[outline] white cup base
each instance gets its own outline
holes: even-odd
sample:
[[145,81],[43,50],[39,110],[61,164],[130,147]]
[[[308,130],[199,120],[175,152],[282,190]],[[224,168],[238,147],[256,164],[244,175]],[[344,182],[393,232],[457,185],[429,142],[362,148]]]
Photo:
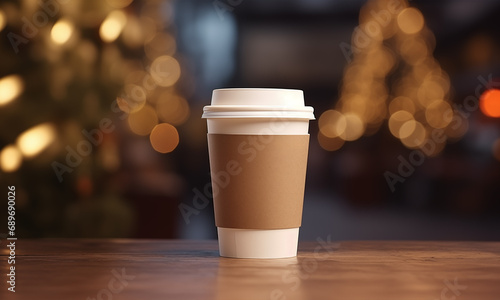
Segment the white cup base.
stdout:
[[220,255],[224,257],[241,258],[253,258],[268,259],[294,257],[297,255],[299,228],[264,230],[226,228],[218,227],[218,233],[219,249]]

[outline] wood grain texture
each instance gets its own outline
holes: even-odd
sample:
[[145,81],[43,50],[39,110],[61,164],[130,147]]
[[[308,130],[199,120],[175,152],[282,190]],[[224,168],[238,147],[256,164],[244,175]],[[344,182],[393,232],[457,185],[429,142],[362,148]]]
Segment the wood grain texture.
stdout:
[[16,293],[7,292],[7,253],[5,239],[0,245],[0,264],[3,277],[0,281],[0,299],[218,299],[424,299],[435,300],[500,299],[500,242],[459,242],[361,241],[330,243],[323,241],[301,243],[298,258],[270,260],[231,259],[218,257],[217,241],[140,240],[105,239],[101,240],[59,239],[27,240],[17,240],[16,255]]

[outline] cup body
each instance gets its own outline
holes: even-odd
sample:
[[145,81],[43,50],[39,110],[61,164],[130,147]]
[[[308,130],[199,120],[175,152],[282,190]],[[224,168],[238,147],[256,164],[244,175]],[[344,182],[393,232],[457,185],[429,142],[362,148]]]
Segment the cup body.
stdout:
[[314,118],[312,107],[304,107],[303,91],[275,89],[223,89],[214,91],[211,105],[204,108],[203,118],[207,118],[209,152],[215,215],[221,256],[241,258],[279,258],[296,256],[299,230],[301,223],[309,139],[308,128],[309,120]]

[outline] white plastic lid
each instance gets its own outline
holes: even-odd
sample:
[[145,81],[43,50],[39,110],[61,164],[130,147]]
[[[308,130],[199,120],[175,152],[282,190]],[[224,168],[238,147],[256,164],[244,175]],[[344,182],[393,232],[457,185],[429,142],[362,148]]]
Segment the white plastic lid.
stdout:
[[278,118],[301,119],[315,119],[313,112],[313,108],[309,106],[305,106],[304,101],[303,91],[292,89],[247,88],[232,88],[228,89],[217,89],[213,91],[211,106],[205,106],[203,110],[204,112],[202,118]]

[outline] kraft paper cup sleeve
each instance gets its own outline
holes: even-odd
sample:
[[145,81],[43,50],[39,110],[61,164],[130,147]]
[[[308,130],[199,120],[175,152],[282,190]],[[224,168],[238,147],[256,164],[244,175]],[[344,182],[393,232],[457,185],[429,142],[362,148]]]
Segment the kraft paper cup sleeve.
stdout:
[[267,136],[269,142],[258,152],[243,155],[234,149],[241,149],[249,139],[258,139],[259,136],[208,134],[209,152],[216,223],[217,227],[248,229],[279,229],[300,227],[301,223],[309,140],[309,135],[299,135]]

